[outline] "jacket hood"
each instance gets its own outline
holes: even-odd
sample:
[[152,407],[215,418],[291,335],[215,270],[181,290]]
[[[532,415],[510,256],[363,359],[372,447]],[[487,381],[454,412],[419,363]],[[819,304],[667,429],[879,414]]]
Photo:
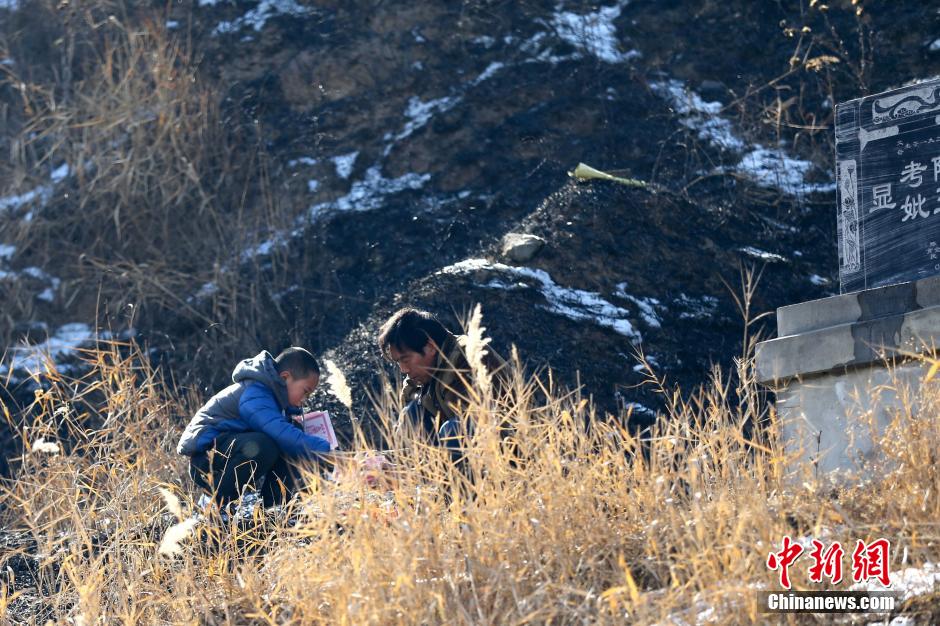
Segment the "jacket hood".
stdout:
[[436,367],[447,367],[447,363],[457,354],[456,351],[458,348],[462,351],[468,338],[464,335],[456,335],[448,333],[442,346],[439,348],[436,359]]
[[235,368],[232,374],[232,382],[254,381],[262,383],[272,391],[282,409],[288,407],[288,401],[286,383],[279,375],[274,359],[268,351],[262,351],[258,355],[240,362]]
[[457,375],[457,371],[466,370],[467,365],[464,351],[467,339],[466,335],[456,335],[449,333],[443,344],[438,351],[434,366],[436,372],[433,378],[446,386],[452,384]]

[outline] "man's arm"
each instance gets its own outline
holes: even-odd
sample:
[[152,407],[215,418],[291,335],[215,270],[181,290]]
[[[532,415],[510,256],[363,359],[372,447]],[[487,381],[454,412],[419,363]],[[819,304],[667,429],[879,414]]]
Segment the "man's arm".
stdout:
[[409,376],[405,376],[402,386],[399,392],[399,404],[401,408],[398,417],[396,424],[397,429],[402,428],[405,422],[411,419],[408,413],[410,405],[415,398],[419,391],[419,387],[415,383]]

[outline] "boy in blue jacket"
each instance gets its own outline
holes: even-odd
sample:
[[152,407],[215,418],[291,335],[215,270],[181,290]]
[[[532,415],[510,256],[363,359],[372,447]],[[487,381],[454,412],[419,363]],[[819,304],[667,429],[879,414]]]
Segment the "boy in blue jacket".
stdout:
[[289,462],[311,460],[331,450],[326,439],[306,434],[292,416],[302,414],[301,404],[319,384],[320,368],[312,354],[302,348],[291,346],[274,358],[266,351],[239,363],[233,371],[232,384],[216,394],[200,408],[184,430],[177,447],[179,453],[190,457],[190,474],[196,484],[212,493],[221,505],[241,495],[246,487],[259,491],[266,507],[278,503],[293,493],[295,477]]

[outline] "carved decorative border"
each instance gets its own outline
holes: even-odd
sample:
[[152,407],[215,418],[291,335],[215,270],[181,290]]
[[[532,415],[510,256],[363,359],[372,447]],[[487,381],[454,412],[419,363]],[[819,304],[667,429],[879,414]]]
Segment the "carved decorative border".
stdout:
[[900,94],[874,99],[872,103],[873,124],[893,123],[915,115],[923,114],[935,111],[940,111],[940,85],[933,81],[929,86],[913,89]]
[[840,204],[839,219],[841,236],[840,257],[840,269],[843,274],[858,272],[861,267],[860,250],[859,211],[857,177],[857,164],[855,159],[840,161],[838,165],[838,181],[840,196]]

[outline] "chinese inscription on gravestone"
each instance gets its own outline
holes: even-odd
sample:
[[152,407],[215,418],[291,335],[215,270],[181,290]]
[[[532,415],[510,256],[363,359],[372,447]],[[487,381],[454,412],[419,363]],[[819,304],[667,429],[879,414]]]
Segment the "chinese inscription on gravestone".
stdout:
[[839,104],[836,110],[837,214],[841,288],[842,293],[918,279],[940,273],[940,78],[931,81]]

